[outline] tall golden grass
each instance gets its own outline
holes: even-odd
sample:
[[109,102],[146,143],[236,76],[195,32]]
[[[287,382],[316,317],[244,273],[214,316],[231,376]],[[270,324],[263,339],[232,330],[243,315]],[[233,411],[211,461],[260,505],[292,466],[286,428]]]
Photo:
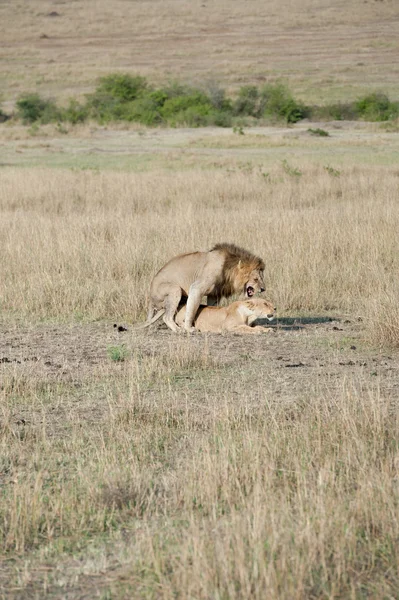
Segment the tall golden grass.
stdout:
[[[0,569],[0,587],[5,596],[50,593],[57,597],[97,594],[114,598],[186,598],[279,599],[396,597],[398,586],[398,415],[394,399],[381,392],[377,377],[374,383],[351,376],[329,391],[314,381],[314,386],[277,398],[260,361],[235,362],[231,367],[210,353],[206,341],[196,344],[191,338],[172,336],[161,353],[141,354],[139,340],[133,344],[130,357],[113,372],[103,365],[80,375],[79,385],[6,367],[0,388],[0,553],[14,558]],[[304,161],[293,169],[289,164],[272,166],[267,177],[256,171],[154,171],[142,174],[2,168],[0,192],[0,269],[2,322],[24,317],[33,327],[38,320],[112,319],[133,322],[144,318],[145,298],[152,275],[170,257],[185,250],[206,249],[223,240],[242,245],[265,258],[267,293],[282,314],[319,313],[361,317],[368,340],[384,347],[399,345],[397,293],[399,211],[396,168],[346,167],[340,173]]]
[[[394,598],[399,584],[397,567],[398,513],[398,418],[393,404],[379,394],[378,387],[362,393],[360,382],[343,385],[342,390],[330,398],[315,395],[294,403],[265,395],[261,373],[251,385],[238,374],[227,382],[213,372],[212,386],[223,394],[211,393],[184,402],[181,389],[173,388],[168,380],[160,383],[156,397],[144,393],[151,365],[138,365],[134,359],[127,368],[127,380],[113,389],[96,385],[96,393],[102,396],[103,421],[87,426],[63,393],[62,423],[56,431],[50,425],[50,407],[38,406],[38,392],[33,385],[25,386],[23,402],[39,410],[36,427],[16,428],[10,416],[16,406],[2,389],[1,465],[8,485],[6,493],[0,496],[0,544],[3,551],[22,555],[36,548],[41,549],[12,580],[15,590],[29,590],[29,583],[62,596],[85,587],[85,574],[102,577],[89,585],[107,589],[114,598],[280,598]],[[169,372],[179,372],[183,364],[171,354],[168,364]],[[49,572],[54,561],[58,564],[44,582],[40,579],[43,560]],[[233,391],[246,400],[232,402]],[[48,393],[55,396],[63,391],[49,388]],[[87,388],[81,389],[83,396],[94,393]],[[76,561],[67,560],[72,548]],[[201,355],[196,368],[204,368]]]
[[147,293],[152,276],[168,259],[181,252],[209,248],[218,241],[234,242],[259,254],[265,259],[267,292],[280,311],[321,313],[326,311],[362,317],[369,336],[376,344],[399,344],[398,286],[397,275],[399,264],[397,172],[389,168],[349,167],[338,174],[303,161],[299,175],[279,165],[272,168],[267,178],[256,172],[196,171],[169,173],[164,171],[139,174],[120,174],[107,172],[3,169],[0,190],[0,241],[2,253],[0,272],[2,310],[35,319],[123,318],[133,322],[143,319]]

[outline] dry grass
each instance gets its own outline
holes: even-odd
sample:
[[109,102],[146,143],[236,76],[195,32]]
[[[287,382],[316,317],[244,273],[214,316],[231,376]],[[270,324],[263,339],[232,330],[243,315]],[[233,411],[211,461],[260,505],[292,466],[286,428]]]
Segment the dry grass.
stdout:
[[[141,383],[136,380],[137,364],[134,359],[126,370],[126,380],[117,387],[103,387],[108,407],[101,422],[84,426],[72,408],[64,413],[62,435],[52,435],[50,407],[42,404],[38,426],[14,425],[10,416],[20,402],[35,405],[41,398],[32,387],[21,399],[2,391],[1,467],[5,492],[0,499],[0,541],[4,552],[31,553],[23,571],[8,569],[9,579],[3,590],[20,590],[24,597],[33,597],[43,587],[59,598],[68,591],[74,597],[84,597],[96,574],[106,579],[94,583],[114,598],[265,598],[279,598],[394,597],[397,589],[398,485],[397,413],[391,402],[376,391],[362,392],[359,385],[344,385],[339,395],[330,398],[310,397],[294,404],[260,394],[257,385],[248,388],[243,373],[224,386],[224,396],[212,392],[193,405],[192,399],[182,403],[182,390],[165,383],[159,387],[156,404],[143,391],[152,367],[140,369]],[[168,368],[180,372],[181,362],[170,355]],[[221,389],[217,374],[208,367],[214,389]],[[242,403],[231,401],[232,390],[246,398]],[[82,394],[95,394],[95,388],[86,387]],[[45,581],[40,565],[47,564]],[[68,406],[68,395],[64,394],[63,405]],[[203,356],[197,365],[203,369]]]
[[[105,598],[283,598],[394,597],[398,588],[398,415],[393,380],[387,386],[368,368],[345,378],[333,372],[319,379],[317,366],[309,371],[307,386],[288,393],[296,378],[272,374],[252,347],[249,361],[238,343],[234,360],[227,339],[224,354],[210,353],[207,340],[166,336],[162,352],[151,351],[134,336],[123,363],[96,363],[96,351],[82,351],[63,376],[30,367],[9,366],[0,385],[0,548],[11,561],[0,562],[0,585],[4,598],[34,598],[46,591],[54,597],[87,597],[99,593]],[[144,318],[145,295],[152,275],[170,256],[189,249],[208,248],[219,240],[233,241],[258,253],[266,260],[267,295],[278,305],[279,313],[337,314],[363,318],[364,335],[383,348],[399,345],[397,298],[398,244],[397,168],[352,167],[330,170],[305,160],[274,164],[265,175],[260,169],[164,171],[140,173],[3,168],[0,191],[1,301],[3,327],[17,327],[21,317],[33,328],[38,320],[70,321],[99,319],[136,321]],[[54,362],[61,361],[63,337],[54,342]],[[85,372],[85,354],[96,366]],[[41,343],[51,341],[50,326]],[[333,339],[330,353],[341,352]]]
[[265,175],[258,171],[214,172],[211,177],[205,172],[127,174],[29,170],[4,169],[0,194],[0,237],[3,259],[0,266],[0,277],[3,284],[2,311],[38,318],[124,318],[134,322],[143,317],[146,293],[152,276],[167,258],[189,249],[206,249],[219,240],[233,241],[258,253],[267,260],[266,278],[268,294],[282,312],[296,310],[318,313],[332,310],[364,317],[371,337],[377,343],[398,343],[398,317],[393,298],[397,298],[398,238],[399,215],[396,201],[397,173],[393,169],[350,168],[337,174],[305,162],[294,167],[287,162],[276,166]]
[[399,44],[397,33],[398,14],[395,0],[380,2],[357,0],[352,2],[316,0],[280,0],[222,3],[211,0],[204,2],[182,2],[175,0],[135,1],[115,0],[111,5],[105,0],[97,0],[95,5],[79,0],[73,2],[34,0],[27,3],[3,2],[0,6],[0,37],[2,44],[0,81],[5,101],[13,101],[20,93],[32,90],[58,97],[79,96],[92,89],[97,77],[116,70],[137,72],[157,82],[175,78],[194,83],[212,79],[231,89],[249,83],[261,83],[281,79],[288,80],[294,92],[310,103],[351,99],[372,89],[381,89],[396,98],[399,94],[397,57]]

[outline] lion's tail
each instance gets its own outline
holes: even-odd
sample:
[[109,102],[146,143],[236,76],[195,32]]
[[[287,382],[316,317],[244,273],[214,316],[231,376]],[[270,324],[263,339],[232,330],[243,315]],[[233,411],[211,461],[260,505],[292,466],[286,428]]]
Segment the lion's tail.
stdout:
[[165,309],[161,309],[149,320],[144,323],[133,328],[134,331],[144,329],[150,326],[154,323],[161,318],[161,316],[165,313]]

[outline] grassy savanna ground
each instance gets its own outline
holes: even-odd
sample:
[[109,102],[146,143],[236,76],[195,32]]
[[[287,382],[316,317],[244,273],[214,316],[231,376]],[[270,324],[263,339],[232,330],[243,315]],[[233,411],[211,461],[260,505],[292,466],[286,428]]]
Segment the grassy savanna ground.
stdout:
[[[399,259],[398,152],[397,125],[321,123],[331,136],[320,138],[307,132],[309,124],[247,130],[172,130],[99,125],[24,127],[13,122],[0,125],[0,598],[223,599],[398,598],[399,489],[398,410],[399,382]],[[138,73],[157,83],[175,79],[198,85],[211,80],[234,92],[242,85],[284,80],[305,103],[343,102],[375,89],[398,99],[398,14],[395,0],[344,2],[340,0],[197,2],[155,0],[151,2],[34,0],[0,3],[0,81],[4,105],[10,110],[20,93],[31,91],[63,100],[94,90],[96,77],[116,71]],[[206,249],[220,241],[233,241],[265,258],[267,296],[279,307],[275,331],[260,337],[175,335],[163,328],[135,332],[131,324],[144,319],[146,295],[152,275],[170,257],[185,250]],[[129,330],[119,333],[113,324],[125,324]]]
[[[62,125],[62,134],[57,126],[51,125],[26,127],[6,123],[0,129],[0,165],[10,167],[37,167],[41,166],[65,168],[130,172],[147,172],[157,169],[173,171],[206,170],[222,173],[257,171],[266,175],[271,167],[279,169],[285,160],[300,168],[310,162],[321,167],[331,166],[340,170],[343,166],[396,166],[399,157],[398,124],[394,122],[384,124],[331,122],[326,124],[301,123],[293,127],[258,127],[243,129],[244,134],[235,133],[230,129],[215,128],[195,129],[149,129],[139,126],[100,127],[96,124],[78,126]],[[310,133],[318,128],[329,132],[329,137],[319,137]]]
[[339,100],[350,100],[371,90],[379,90],[389,94],[395,99],[399,96],[398,37],[398,14],[396,0],[371,1],[315,0],[279,0],[239,2],[160,0],[127,2],[123,0],[93,2],[53,0],[35,0],[28,2],[3,1],[0,5],[0,85],[4,101],[12,103],[19,94],[32,90],[59,98],[78,97],[91,90],[97,77],[117,70],[140,73],[156,83],[176,79],[196,84],[212,79],[231,90],[248,83],[255,84],[283,79],[306,102],[324,103]]
[[[330,124],[328,139],[310,136],[304,127],[258,130],[241,135],[214,130],[174,131],[76,129],[65,135],[50,127],[32,131],[12,127],[2,128],[2,164],[0,193],[1,295],[0,350],[0,541],[1,545],[0,588],[3,598],[36,598],[43,595],[60,598],[397,598],[398,585],[398,454],[399,324],[397,271],[399,267],[397,137],[375,126],[336,129]],[[279,320],[273,333],[250,340],[237,336],[177,336],[164,329],[134,333],[130,324],[144,318],[145,297],[151,277],[167,258],[186,250],[209,247],[218,240],[233,241],[265,257],[267,294],[278,307]],[[128,332],[117,333],[113,323],[128,325]]]

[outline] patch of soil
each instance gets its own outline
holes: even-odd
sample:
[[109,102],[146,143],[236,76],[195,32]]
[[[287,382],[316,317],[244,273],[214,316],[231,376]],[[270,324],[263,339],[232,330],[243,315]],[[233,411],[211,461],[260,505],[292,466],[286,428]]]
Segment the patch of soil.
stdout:
[[100,323],[65,325],[41,325],[26,327],[14,326],[10,328],[0,325],[0,381],[7,375],[30,377],[46,382],[60,382],[80,384],[102,375],[109,376],[120,374],[122,365],[130,362],[128,357],[123,364],[110,359],[107,349],[111,346],[125,346],[130,356],[139,353],[144,356],[154,356],[164,360],[188,339],[192,350],[205,348],[211,361],[220,365],[233,365],[261,371],[264,380],[265,394],[274,394],[295,397],[306,395],[316,388],[332,390],[341,385],[343,380],[349,376],[363,383],[367,387],[377,381],[382,391],[399,394],[399,354],[381,352],[362,343],[361,323],[346,320],[334,321],[330,318],[281,318],[273,326],[274,332],[259,336],[203,334],[177,335],[162,326],[153,326],[143,331],[135,332],[132,328],[105,322]]

